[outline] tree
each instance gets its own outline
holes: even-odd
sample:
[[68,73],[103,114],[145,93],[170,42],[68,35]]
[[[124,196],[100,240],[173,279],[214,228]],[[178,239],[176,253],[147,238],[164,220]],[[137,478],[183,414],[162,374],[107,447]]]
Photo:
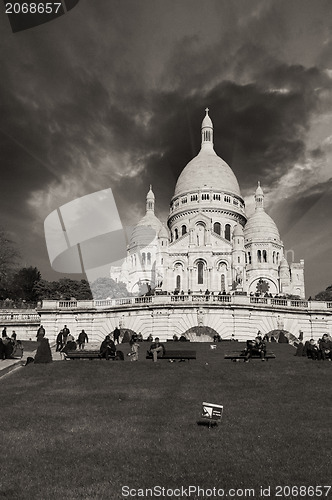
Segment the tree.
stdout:
[[86,280],[77,281],[66,278],[63,278],[58,281],[50,282],[46,280],[41,280],[36,284],[34,289],[36,296],[39,300],[47,299],[60,300],[69,300],[72,298],[79,300],[91,300],[92,296],[89,284]]
[[324,291],[319,292],[315,297],[315,300],[324,301],[332,301],[332,284],[325,289],[325,291]]
[[10,296],[11,291],[12,279],[14,271],[14,268],[17,263],[19,257],[19,253],[14,242],[10,240],[5,231],[0,228],[0,299],[5,299]]
[[256,286],[256,289],[258,293],[263,294],[268,292],[269,288],[270,288],[268,283],[264,280],[261,278],[260,278]]
[[11,289],[11,298],[16,299],[22,299],[26,301],[33,302],[37,300],[37,297],[35,291],[35,286],[41,279],[41,274],[37,267],[31,266],[27,268],[23,268],[19,270],[13,275]]
[[5,231],[0,228],[0,280],[8,278],[10,272],[14,267],[17,263],[19,257],[19,253],[14,242],[10,240]]
[[91,286],[91,290],[94,299],[100,300],[109,298],[122,297],[126,297],[131,295],[127,290],[126,285],[122,282],[116,282],[112,279],[107,277],[101,277],[94,281]]

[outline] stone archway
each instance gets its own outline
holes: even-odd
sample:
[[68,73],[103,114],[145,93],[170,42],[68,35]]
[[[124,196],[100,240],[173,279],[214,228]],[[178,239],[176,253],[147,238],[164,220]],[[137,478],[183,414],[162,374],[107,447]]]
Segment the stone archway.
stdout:
[[123,343],[129,343],[130,340],[133,334],[137,334],[136,332],[128,328],[121,328],[120,331],[120,342]]
[[279,329],[275,329],[267,333],[269,337],[270,340],[272,335],[278,343],[288,343],[292,345],[296,342],[298,342],[298,341],[297,337],[288,331]]
[[203,338],[205,337],[207,342],[208,341],[213,340],[213,336],[218,335],[218,332],[212,328],[207,326],[195,326],[191,328],[182,333],[188,340],[193,341],[203,341],[202,336]]

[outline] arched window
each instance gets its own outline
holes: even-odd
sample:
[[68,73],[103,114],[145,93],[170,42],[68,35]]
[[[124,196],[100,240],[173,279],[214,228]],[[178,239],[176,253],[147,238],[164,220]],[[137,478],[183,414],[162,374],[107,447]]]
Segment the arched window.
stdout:
[[187,233],[187,229],[185,225],[182,225],[182,235],[185,235]]
[[147,264],[150,265],[151,263],[151,254],[149,251],[147,254]]
[[257,253],[257,259],[260,264],[261,262],[261,250],[258,250]]
[[178,275],[176,277],[176,289],[180,290],[181,286],[181,277],[182,276]]
[[178,239],[178,230],[176,227],[174,232],[175,236],[175,239]]
[[230,241],[231,237],[231,226],[228,224],[226,224],[225,229],[225,239],[229,241]]
[[203,284],[203,277],[204,267],[204,263],[200,261],[197,266],[198,274],[198,284]]
[[263,250],[262,254],[263,258],[263,262],[267,262],[267,251],[265,250]]
[[251,264],[251,254],[252,253],[248,252],[248,263]]
[[225,292],[226,291],[225,288],[225,276],[223,273],[221,276],[221,292]]
[[238,263],[240,263],[240,256],[238,256]]
[[145,265],[146,259],[146,255],[143,251],[142,256],[142,265]]
[[213,228],[214,232],[219,235],[221,235],[221,224],[219,222],[215,222]]
[[275,252],[273,252],[273,265],[275,262]]
[[276,262],[278,265],[279,261],[279,251],[276,255]]

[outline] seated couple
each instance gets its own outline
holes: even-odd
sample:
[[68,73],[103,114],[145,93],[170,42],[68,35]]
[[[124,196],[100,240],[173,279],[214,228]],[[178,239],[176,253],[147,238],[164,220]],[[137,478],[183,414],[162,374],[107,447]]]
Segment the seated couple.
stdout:
[[303,347],[303,351],[302,355],[306,355],[309,358],[315,360],[332,360],[332,342],[327,334],[324,334],[322,338],[316,343],[314,339],[310,339],[310,341],[306,341]]
[[254,355],[259,355],[262,361],[265,361],[266,351],[266,346],[261,337],[257,336],[254,340],[247,340],[247,346],[245,350],[245,362],[248,362],[250,358]]

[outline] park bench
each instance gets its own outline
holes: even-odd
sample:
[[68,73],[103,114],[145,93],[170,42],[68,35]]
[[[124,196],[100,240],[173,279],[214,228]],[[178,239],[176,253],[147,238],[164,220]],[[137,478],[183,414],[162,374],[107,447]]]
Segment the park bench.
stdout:
[[[88,360],[97,359],[106,359],[101,356],[101,355],[99,350],[77,350],[73,351],[63,352],[65,360],[72,359],[90,359]],[[122,351],[116,351],[115,355],[110,357],[109,359],[114,360],[124,360],[124,356]]]
[[[246,359],[246,355],[245,351],[235,351],[237,352],[227,353],[225,354],[224,359],[229,359],[233,361],[240,360],[244,360]],[[270,359],[275,359],[276,357],[274,353],[272,352],[267,352],[264,358],[268,361]],[[258,354],[254,354],[248,359],[261,359],[260,355]]]
[[[158,354],[157,358],[160,359],[175,360],[186,361],[184,360],[196,359],[196,351],[190,350],[169,350],[171,351],[166,351],[166,352],[163,356],[162,352]],[[148,350],[146,357],[146,359],[153,359],[152,352],[151,354]]]

